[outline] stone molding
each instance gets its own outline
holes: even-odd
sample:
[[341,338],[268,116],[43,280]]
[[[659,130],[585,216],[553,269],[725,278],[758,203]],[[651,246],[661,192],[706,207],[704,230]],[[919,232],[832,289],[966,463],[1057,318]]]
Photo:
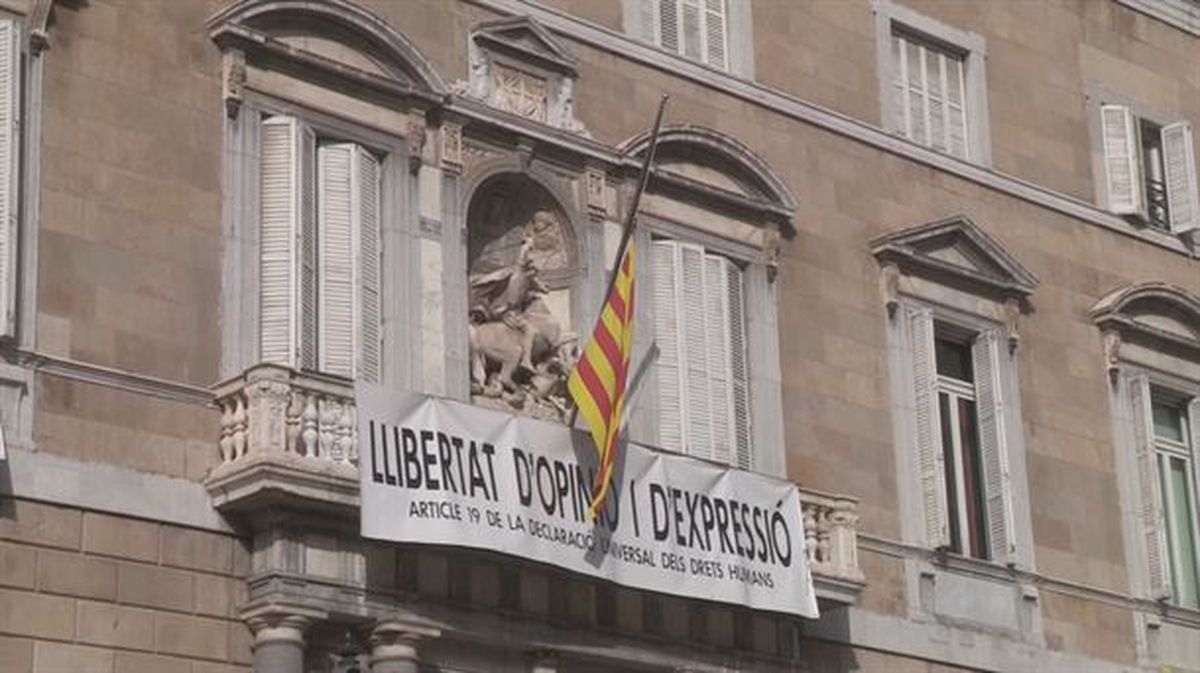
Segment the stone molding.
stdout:
[[[1200,360],[1200,297],[1182,288],[1164,283],[1151,282],[1127,286],[1109,294],[1092,307],[1091,314],[1093,321],[1104,332],[1105,358],[1110,372],[1115,372],[1121,360],[1121,347],[1125,340],[1141,340],[1156,346],[1182,350],[1196,360]],[[1188,321],[1191,335],[1163,328],[1140,318],[1146,314],[1158,313],[1166,315],[1172,312]]]
[[327,616],[325,612],[298,604],[268,602],[255,605],[251,604],[241,611],[240,618],[247,624],[254,634],[253,649],[265,644],[282,642],[303,645],[305,633],[309,627]]
[[418,662],[418,646],[424,641],[440,637],[441,632],[439,628],[419,621],[397,618],[380,619],[370,631],[369,641],[371,649],[370,660],[372,666],[386,662],[397,661]]

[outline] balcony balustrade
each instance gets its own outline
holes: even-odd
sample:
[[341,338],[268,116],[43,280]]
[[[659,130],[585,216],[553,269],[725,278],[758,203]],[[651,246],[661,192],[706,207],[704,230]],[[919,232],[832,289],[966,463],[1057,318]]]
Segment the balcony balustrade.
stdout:
[[[205,483],[217,508],[232,515],[247,514],[272,505],[342,511],[356,517],[359,504],[355,407],[353,385],[344,379],[300,372],[276,365],[261,364],[215,387],[215,402],[221,412],[219,447],[221,462],[210,474]],[[857,499],[800,488],[806,552],[819,597],[851,603],[864,582],[856,552]]]

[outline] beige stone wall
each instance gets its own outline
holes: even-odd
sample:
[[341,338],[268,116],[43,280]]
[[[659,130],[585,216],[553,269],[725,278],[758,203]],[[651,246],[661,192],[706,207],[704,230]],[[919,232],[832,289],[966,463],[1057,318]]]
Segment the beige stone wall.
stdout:
[[52,50],[47,54],[44,80],[39,285],[38,346],[47,353],[172,380],[208,386],[216,378],[219,349],[220,227],[221,109],[218,54],[208,38],[203,23],[221,2],[115,2],[100,0],[56,7]]
[[49,673],[82,671],[112,673],[229,673],[248,670],[250,636],[245,626],[235,618],[236,607],[245,600],[249,555],[235,537],[5,497],[0,503],[0,670],[10,673]]

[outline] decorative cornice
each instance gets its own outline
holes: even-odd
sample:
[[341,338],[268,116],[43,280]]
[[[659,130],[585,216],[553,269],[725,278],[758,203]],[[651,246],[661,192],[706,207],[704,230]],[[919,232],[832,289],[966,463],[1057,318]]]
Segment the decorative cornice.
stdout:
[[33,351],[15,351],[17,363],[40,373],[118,389],[129,392],[157,397],[176,402],[208,406],[212,404],[212,394],[207,388],[117,369]]
[[[945,275],[986,288],[1006,297],[1024,298],[1031,294],[1039,283],[1038,278],[967,217],[959,215],[953,217],[883,235],[870,241],[871,252],[881,263],[898,265],[902,271]],[[943,239],[958,239],[966,242],[975,254],[979,255],[984,263],[995,267],[996,273],[983,271],[935,257],[926,248],[934,246]]]

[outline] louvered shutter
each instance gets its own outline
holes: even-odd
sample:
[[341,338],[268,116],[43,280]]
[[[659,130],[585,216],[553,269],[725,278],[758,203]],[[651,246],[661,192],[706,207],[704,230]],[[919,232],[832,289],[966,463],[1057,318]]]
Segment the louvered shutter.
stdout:
[[1135,125],[1135,119],[1128,107],[1120,105],[1101,105],[1101,129],[1109,210],[1118,214],[1138,214],[1143,212],[1145,207],[1142,189],[1141,170],[1139,160],[1138,137]]
[[12,19],[0,19],[0,336],[15,336],[16,310],[18,227],[20,183],[20,102],[21,80],[20,51],[20,25]]
[[295,366],[300,331],[298,311],[301,202],[299,153],[301,129],[298,121],[289,117],[272,117],[263,122],[261,132],[259,301],[260,355],[262,361],[289,366]]
[[355,333],[354,324],[355,283],[354,260],[354,231],[356,220],[355,187],[351,181],[357,148],[351,144],[322,145],[318,152],[319,217],[318,222],[318,367],[322,372],[353,378]]
[[686,57],[693,60],[699,60],[703,59],[702,42],[702,32],[703,10],[701,3],[705,0],[679,0],[681,12],[680,20],[681,28],[681,47],[680,52]]
[[1191,125],[1185,121],[1162,127],[1161,138],[1164,158],[1165,180],[1171,229],[1177,233],[1200,226],[1200,216],[1197,191],[1197,179],[1192,130]]
[[1154,434],[1150,385],[1147,376],[1136,376],[1129,379],[1129,386],[1134,436],[1134,449],[1137,465],[1141,505],[1139,517],[1144,538],[1151,598],[1160,599],[1168,598],[1171,594],[1169,562],[1164,524],[1162,496],[1159,483],[1156,451],[1154,447]]
[[380,164],[377,158],[369,152],[359,148],[356,161],[356,171],[354,183],[357,187],[358,222],[355,231],[358,236],[358,255],[357,273],[358,297],[355,324],[358,331],[358,346],[356,376],[365,381],[378,383],[381,379],[382,356],[381,269],[381,206],[380,195],[381,175]]
[[706,307],[705,256],[702,246],[676,242],[679,252],[678,257],[679,331],[681,335],[680,363],[683,386],[684,449],[688,454],[707,459],[713,459],[713,443],[711,401],[709,390]]
[[658,44],[665,49],[676,53],[680,53],[679,30],[679,0],[658,0]]
[[727,69],[727,9],[726,0],[705,0],[704,21],[705,53],[706,61],[709,65],[723,70]]
[[658,440],[661,448],[678,452],[684,450],[683,437],[682,399],[680,377],[680,352],[678,322],[677,264],[678,251],[675,242],[658,240],[652,243],[653,269],[653,299],[654,341],[658,351],[655,366],[658,390]]
[[988,330],[978,336],[971,347],[974,368],[980,456],[983,470],[983,480],[990,560],[1007,563],[1014,559],[1015,545],[1012,515],[1010,481],[1005,430],[1005,403],[1001,379],[1002,363],[1001,335],[996,330]]
[[318,251],[316,199],[316,142],[314,132],[302,123],[299,128],[299,145],[297,149],[299,173],[299,248],[301,253],[300,264],[300,307],[299,366],[303,369],[312,370],[317,368],[318,326]]
[[705,310],[709,389],[712,441],[711,459],[724,463],[730,463],[733,455],[733,426],[731,422],[733,406],[730,353],[727,260],[717,255],[707,254],[705,258]]
[[914,306],[908,312],[915,398],[915,424],[920,482],[922,495],[927,543],[935,549],[949,545],[944,457],[937,405],[934,323],[931,309]]
[[724,259],[726,268],[729,338],[728,342],[733,411],[732,417],[734,457],[739,468],[752,469],[753,461],[751,438],[748,360],[745,321],[745,301],[743,271],[734,263]]

